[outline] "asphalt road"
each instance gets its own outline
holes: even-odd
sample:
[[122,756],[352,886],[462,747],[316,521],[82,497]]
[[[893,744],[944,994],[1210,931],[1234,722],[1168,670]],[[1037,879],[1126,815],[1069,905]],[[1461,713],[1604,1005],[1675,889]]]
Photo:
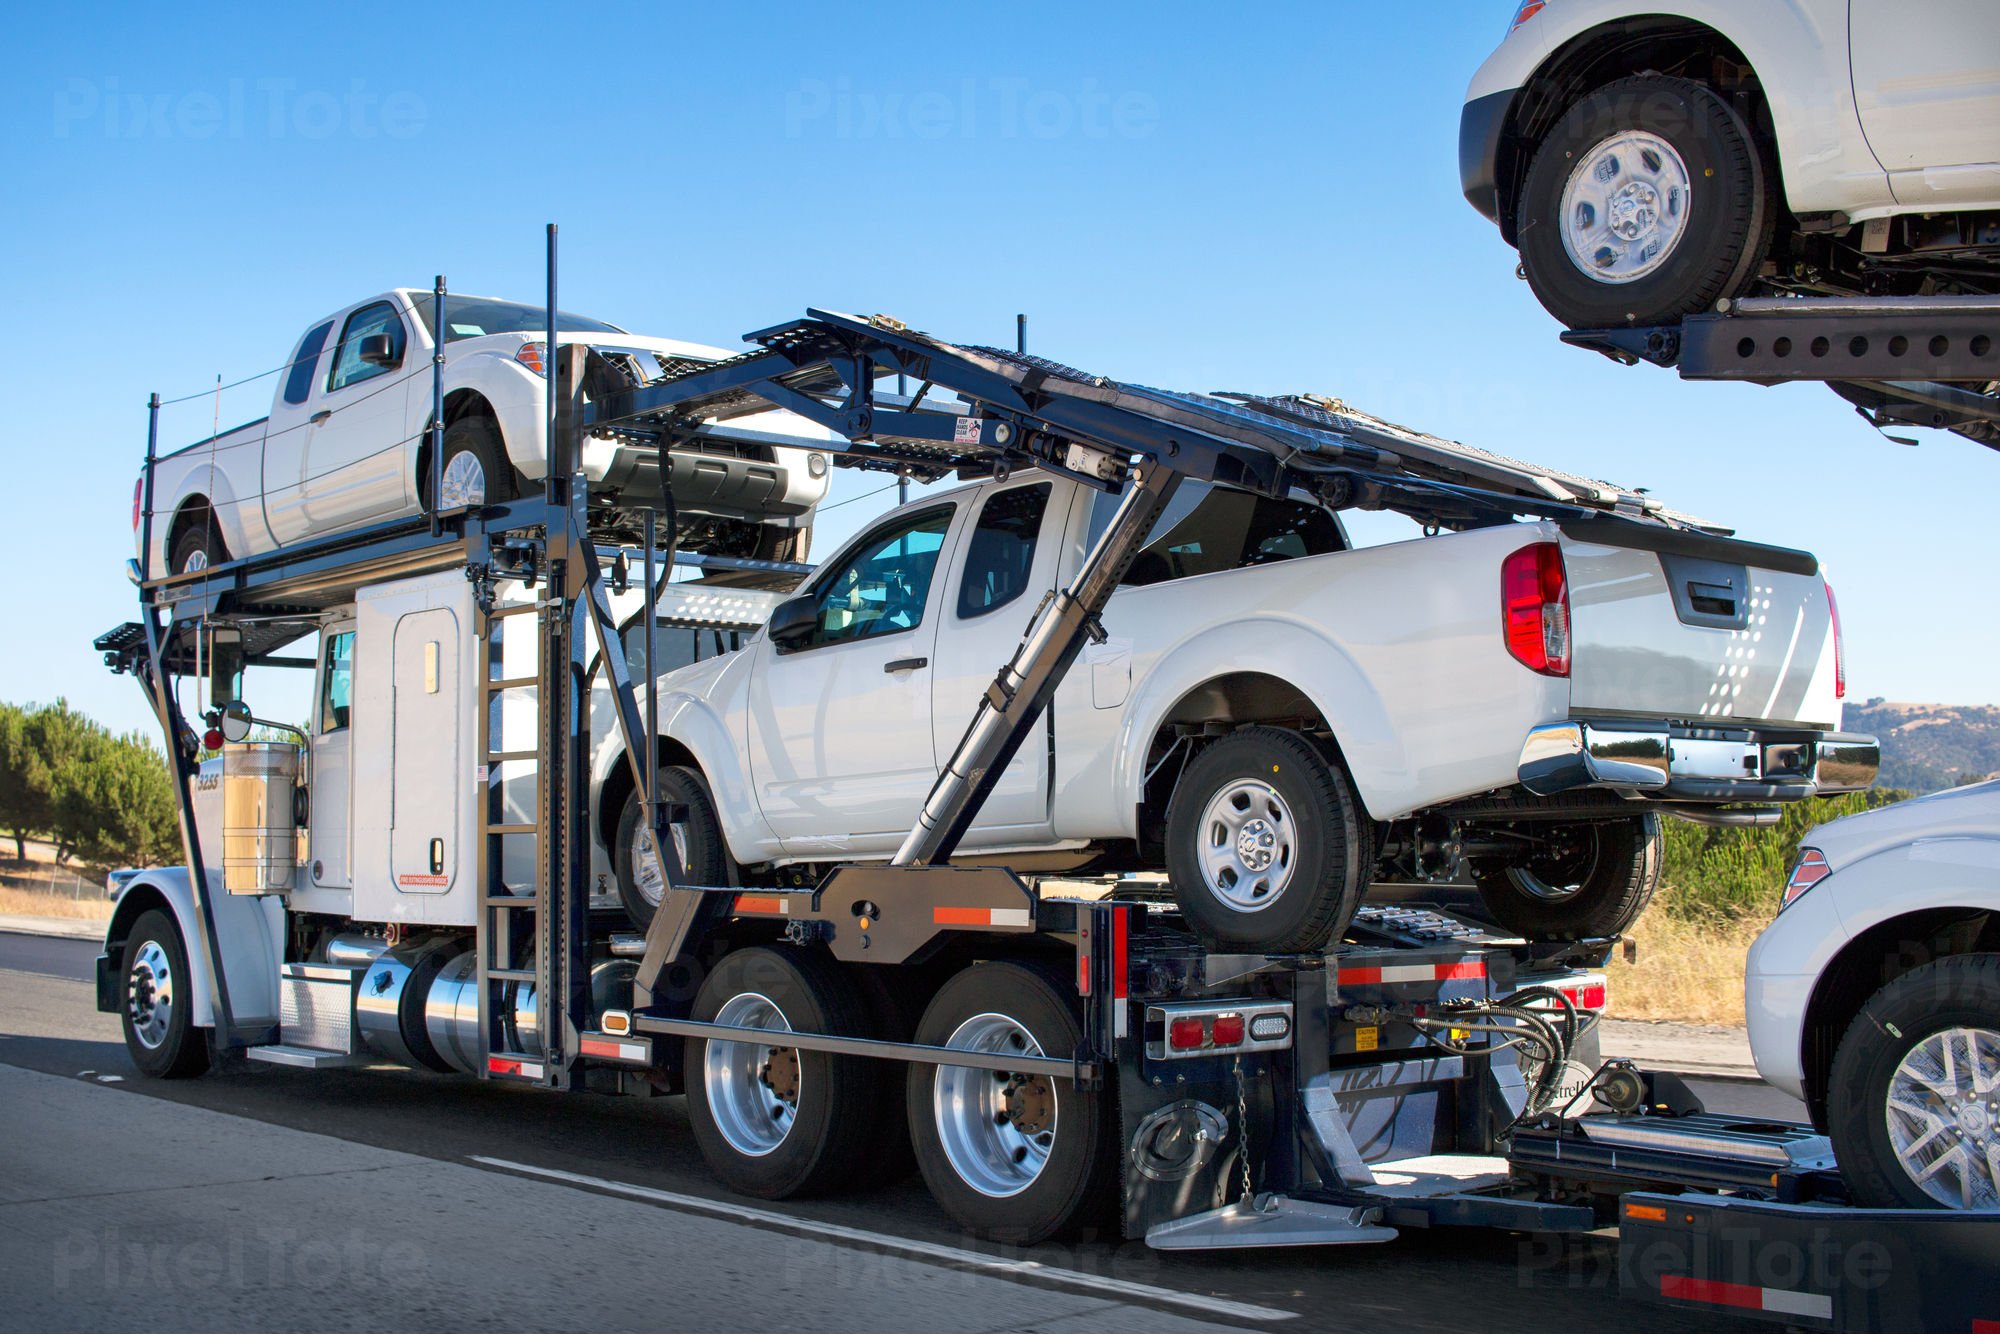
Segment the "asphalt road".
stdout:
[[[0,1099],[10,1131],[0,1139],[0,1310],[34,1317],[25,1328],[77,1328],[128,1315],[158,1330],[367,1323],[455,1328],[492,1324],[588,1329],[707,1327],[726,1330],[800,1320],[820,1329],[1175,1329],[1204,1323],[1279,1329],[1543,1330],[1601,1319],[1624,1331],[1744,1328],[1738,1322],[1638,1305],[1618,1298],[1615,1241],[1596,1236],[1558,1243],[1464,1229],[1406,1233],[1387,1245],[1166,1255],[1116,1239],[1008,1251],[960,1234],[913,1177],[836,1199],[766,1205],[727,1195],[707,1176],[688,1131],[683,1100],[571,1097],[391,1068],[313,1073],[268,1066],[175,1084],[140,1078],[126,1057],[116,1017],[95,1012],[90,984],[95,942],[0,934],[0,1068]],[[1696,1086],[1713,1109],[1782,1117],[1797,1105],[1763,1086],[1709,1082]]]

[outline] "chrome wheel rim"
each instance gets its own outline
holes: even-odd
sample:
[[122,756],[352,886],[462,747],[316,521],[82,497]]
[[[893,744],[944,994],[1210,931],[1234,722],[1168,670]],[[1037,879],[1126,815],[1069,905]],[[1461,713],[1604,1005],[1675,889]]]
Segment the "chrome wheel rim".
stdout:
[[[989,1198],[1008,1198],[1028,1189],[1041,1174],[1054,1147],[1059,1111],[1058,1085],[1049,1077],[940,1065],[934,1084],[934,1113],[941,1145],[955,1173],[969,1186]],[[963,1021],[944,1044],[953,1049],[1036,1057],[1043,1055],[1042,1048],[1025,1027],[1009,1016],[985,1012]]]
[[1982,1028],[1954,1027],[1929,1035],[1907,1051],[1891,1078],[1884,1112],[1890,1145],[1905,1173],[1929,1196],[1950,1209],[2000,1210],[2000,1032]]
[[1601,283],[1617,285],[1637,281],[1656,271],[1667,261],[1685,235],[1691,202],[1690,171],[1676,149],[1662,137],[1645,131],[1626,131],[1605,139],[1580,160],[1565,185],[1561,202],[1561,235],[1566,254],[1579,270]]
[[1293,876],[1296,860],[1297,825],[1287,801],[1270,784],[1255,780],[1240,780],[1221,789],[1206,803],[1199,825],[1199,862],[1205,886],[1218,901],[1236,912],[1255,912],[1267,908],[1281,897]]
[[190,573],[205,570],[209,564],[209,558],[206,551],[198,548],[190,553],[182,564],[181,573]]
[[484,505],[487,489],[483,465],[477,455],[469,451],[461,451],[448,459],[441,486],[441,508],[450,509]]
[[[797,1048],[712,1040],[706,1043],[703,1061],[704,1093],[717,1127],[731,1147],[748,1157],[762,1157],[776,1150],[788,1136],[796,1118],[802,1074]],[[715,1016],[715,1024],[787,1032],[792,1026],[772,1000],[758,993],[744,993],[730,999]]]
[[171,1025],[175,1000],[175,980],[169,958],[158,941],[146,940],[136,952],[127,980],[126,997],[127,1014],[132,1032],[141,1045],[149,1051],[159,1049],[165,1041]]
[[[656,907],[662,902],[666,886],[659,862],[652,852],[643,822],[636,826],[632,835],[630,848],[635,886],[642,900]],[[684,870],[690,866],[685,825],[677,823],[669,825],[670,836],[678,863]]]

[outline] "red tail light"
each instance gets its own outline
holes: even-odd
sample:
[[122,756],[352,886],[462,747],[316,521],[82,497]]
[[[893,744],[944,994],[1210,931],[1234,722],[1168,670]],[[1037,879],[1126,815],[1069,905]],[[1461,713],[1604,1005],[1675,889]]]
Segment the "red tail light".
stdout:
[[1245,1036],[1245,1018],[1240,1014],[1227,1014],[1216,1017],[1212,1025],[1213,1041],[1216,1047],[1236,1047],[1243,1043]]
[[142,477],[135,481],[132,504],[132,526],[135,533],[141,525],[144,481]]
[[1530,669],[1549,676],[1566,677],[1570,669],[1570,613],[1565,568],[1558,543],[1542,542],[1520,549],[1507,558],[1502,568],[1504,626],[1509,653]]
[[1176,1051],[1197,1050],[1204,1046],[1207,1039],[1206,1028],[1203,1020],[1197,1017],[1175,1018],[1169,1026],[1169,1046]]
[[1822,852],[1810,847],[1802,847],[1789,875],[1781,899],[1780,910],[1788,906],[1818,882],[1831,874],[1831,868]]
[[1836,599],[1829,583],[1824,585],[1828,601],[1833,642],[1835,699],[1844,699],[1846,688],[1844,669],[1844,647],[1840,619]]

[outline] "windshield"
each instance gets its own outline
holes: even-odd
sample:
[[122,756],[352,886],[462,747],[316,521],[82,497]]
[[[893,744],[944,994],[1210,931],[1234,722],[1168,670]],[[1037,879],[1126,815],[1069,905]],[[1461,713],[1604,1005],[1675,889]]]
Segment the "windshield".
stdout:
[[[538,333],[547,335],[548,319],[545,307],[474,297],[460,297],[447,293],[445,301],[447,326],[445,342],[500,333]],[[566,332],[605,333],[625,333],[614,325],[559,311],[560,330]],[[417,290],[409,293],[414,313],[418,315],[428,332],[435,338],[433,300]]]

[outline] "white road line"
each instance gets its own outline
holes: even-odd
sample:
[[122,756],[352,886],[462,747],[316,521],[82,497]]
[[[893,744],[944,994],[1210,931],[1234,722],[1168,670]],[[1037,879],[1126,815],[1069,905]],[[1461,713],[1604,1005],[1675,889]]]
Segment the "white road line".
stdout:
[[1299,1318],[1295,1312],[1199,1295],[1132,1281],[1084,1274],[1027,1260],[1012,1261],[959,1248],[839,1225],[807,1220],[769,1210],[472,1154],[468,1160],[488,1167],[593,1188],[725,1218],[781,1228],[789,1231],[855,1243],[921,1258],[1077,1289],[1093,1296],[1122,1296],[1241,1321],[1271,1322]]

